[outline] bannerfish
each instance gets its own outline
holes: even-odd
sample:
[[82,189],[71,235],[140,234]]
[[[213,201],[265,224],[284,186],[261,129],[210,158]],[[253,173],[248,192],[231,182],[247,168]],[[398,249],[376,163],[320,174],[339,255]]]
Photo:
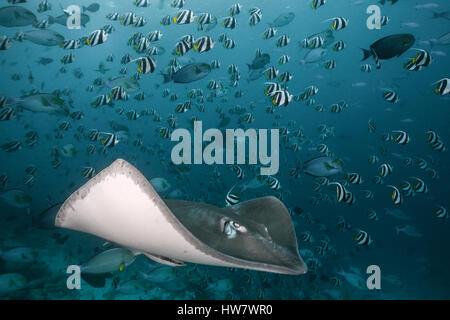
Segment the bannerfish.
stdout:
[[303,43],[309,43],[312,39],[316,38],[320,38],[323,39],[323,43],[322,48],[324,48],[328,46],[329,44],[333,43],[335,39],[334,36],[333,31],[329,29],[326,30],[315,34],[310,35],[301,42],[300,43],[301,46],[303,46]]

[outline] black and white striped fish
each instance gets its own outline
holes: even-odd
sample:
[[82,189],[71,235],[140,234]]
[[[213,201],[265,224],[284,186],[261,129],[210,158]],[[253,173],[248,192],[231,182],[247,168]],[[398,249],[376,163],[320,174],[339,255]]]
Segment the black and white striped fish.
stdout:
[[92,167],[84,167],[82,171],[82,176],[89,179],[93,177],[95,174],[96,170]]
[[341,183],[337,182],[331,182],[327,185],[336,185],[336,198],[338,202],[342,202],[344,199],[347,192],[345,188]]
[[272,176],[269,176],[267,179],[267,183],[270,189],[275,190],[279,190],[281,187],[280,183],[278,179]]
[[194,22],[196,17],[194,14],[195,13],[191,10],[184,10],[180,12],[179,12],[176,17],[173,18],[173,22],[180,25],[184,24],[188,24]]
[[289,93],[287,90],[282,89],[275,92],[274,92],[272,101],[273,105],[278,106],[287,106],[291,101],[293,96],[290,94]]
[[287,35],[285,34],[283,35],[279,38],[278,39],[276,43],[276,47],[284,47],[288,45],[290,41],[290,37]]
[[117,86],[112,88],[112,92],[109,97],[113,100],[127,100],[128,98],[128,96],[124,88],[120,86]]
[[11,39],[7,36],[6,35],[0,38],[0,50],[6,50],[12,47],[13,43]]
[[361,178],[360,174],[356,173],[348,173],[346,179],[349,183],[354,184],[359,184],[363,183],[363,179]]
[[448,219],[449,215],[447,209],[442,206],[438,206],[438,209],[437,209],[433,212],[435,217],[439,219]]
[[415,177],[412,177],[410,178],[416,180],[416,183],[413,184],[412,187],[416,193],[426,193],[428,192],[428,188],[424,181],[419,178]]
[[436,84],[437,82],[437,86],[434,92],[439,95],[445,95],[450,93],[450,80],[449,78],[445,78],[433,83]]
[[392,142],[393,141],[398,144],[403,145],[404,145],[410,142],[410,138],[408,134],[404,131],[398,130],[394,130],[391,132],[398,133],[393,138]]
[[379,176],[381,177],[385,177],[391,174],[393,170],[393,167],[389,164],[383,163],[379,168]]
[[99,29],[100,30],[96,30],[91,33],[86,41],[87,44],[92,47],[103,43],[108,39],[108,34],[105,30]]
[[335,17],[328,20],[332,20],[331,28],[333,31],[337,31],[341,30],[347,26],[349,21],[348,20],[348,19],[341,17]]
[[333,47],[333,50],[338,52],[339,51],[343,50],[344,48],[345,50],[346,44],[343,40],[339,40],[341,41],[336,42]]
[[262,18],[262,13],[254,12],[256,13],[251,14],[251,17],[249,19],[249,24],[250,26],[254,26],[260,22]]
[[276,29],[272,27],[269,28],[265,31],[263,35],[263,39],[269,39],[275,36],[277,32],[277,29]]
[[100,143],[105,147],[114,147],[119,141],[119,140],[116,134],[112,133],[101,133],[102,136],[103,134],[103,139],[100,140]]
[[237,19],[232,16],[230,17],[225,18],[223,22],[222,21],[222,26],[229,29],[233,29],[235,28],[237,24]]
[[152,73],[155,71],[157,64],[156,60],[151,57],[147,56],[143,57],[136,59],[129,62],[133,62],[137,61],[138,63],[138,69],[137,67],[138,72],[143,74]]
[[204,36],[200,38],[199,38],[193,46],[194,50],[197,51],[198,51],[198,53],[206,52],[214,48],[215,43],[213,39],[209,36]]
[[391,103],[397,103],[399,100],[398,94],[392,90],[388,90],[384,92],[383,95],[384,100]]
[[356,233],[356,234],[353,240],[359,245],[363,246],[367,246],[374,242],[373,241],[370,236],[366,231],[360,230]]
[[155,30],[151,32],[150,32],[147,38],[149,39],[149,41],[153,42],[158,41],[162,38],[163,34],[159,30]]
[[393,191],[391,195],[391,198],[394,204],[396,205],[400,205],[403,201],[402,195],[398,188],[392,185],[387,185],[387,187],[389,187],[393,189]]
[[273,82],[267,82],[264,84],[268,85],[268,86],[265,91],[265,94],[270,97],[271,97],[278,91],[282,90],[282,88],[280,84]]
[[307,45],[310,49],[314,49],[319,48],[323,46],[325,42],[323,38],[319,35],[318,35],[310,39],[309,40]]
[[239,166],[237,165],[233,165],[232,169],[233,169],[234,173],[235,172],[238,179],[242,180],[244,177],[245,176],[244,173],[243,169]]
[[229,10],[228,13],[230,16],[234,16],[239,14],[241,11],[242,5],[241,5],[237,3],[238,4],[233,4]]
[[135,13],[131,12],[127,12],[127,13],[120,17],[120,23],[125,26],[131,25],[136,23],[137,19],[137,17]]
[[227,206],[229,206],[237,204],[240,200],[240,196],[236,193],[232,193],[233,188],[234,190],[235,185],[233,185],[233,186],[228,192],[226,196],[226,197],[225,201]]
[[322,6],[326,3],[326,0],[313,0],[311,6],[314,9],[316,9]]
[[278,76],[279,70],[273,66],[270,67],[264,71],[266,74],[266,79],[269,80],[275,79]]

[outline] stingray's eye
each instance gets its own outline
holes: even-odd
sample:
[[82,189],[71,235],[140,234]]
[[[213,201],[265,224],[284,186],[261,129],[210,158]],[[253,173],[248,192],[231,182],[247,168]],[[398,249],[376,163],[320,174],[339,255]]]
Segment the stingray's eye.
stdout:
[[226,219],[222,219],[221,224],[221,229],[224,234],[229,238],[233,238],[235,237],[237,232],[247,232],[247,230],[245,227],[234,221]]
[[242,232],[246,232],[248,230],[245,227],[236,222],[233,222],[233,228],[238,231]]

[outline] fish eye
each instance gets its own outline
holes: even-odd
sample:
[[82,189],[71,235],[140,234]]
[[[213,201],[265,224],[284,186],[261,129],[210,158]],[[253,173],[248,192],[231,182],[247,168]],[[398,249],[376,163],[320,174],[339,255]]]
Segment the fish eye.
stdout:
[[247,232],[247,230],[245,227],[234,221],[226,219],[222,219],[221,224],[221,228],[223,233],[229,238],[234,238],[236,235],[237,231],[242,232]]

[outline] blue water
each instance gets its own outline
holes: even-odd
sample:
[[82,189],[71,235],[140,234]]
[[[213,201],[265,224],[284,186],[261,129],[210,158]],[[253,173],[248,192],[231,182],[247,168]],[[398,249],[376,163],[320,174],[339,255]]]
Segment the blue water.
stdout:
[[[153,0],[149,8],[136,8],[130,1],[102,1],[97,12],[85,12],[91,17],[85,28],[70,30],[58,23],[47,27],[70,39],[79,39],[106,25],[112,25],[115,29],[104,44],[67,50],[14,40],[15,33],[35,29],[30,25],[23,27],[0,27],[0,34],[13,39],[13,46],[0,52],[2,76],[0,92],[3,96],[19,98],[34,89],[44,93],[58,91],[71,112],[82,111],[85,117],[78,121],[69,117],[25,110],[13,104],[16,117],[0,122],[1,144],[17,140],[22,142],[21,149],[11,152],[0,150],[0,173],[9,178],[2,191],[20,189],[32,198],[28,211],[0,202],[0,298],[5,299],[351,299],[449,299],[450,295],[449,221],[435,217],[433,212],[440,206],[448,209],[449,154],[432,149],[426,140],[425,131],[434,130],[445,144],[450,142],[448,123],[449,97],[435,94],[436,81],[450,76],[449,44],[435,44],[435,40],[449,32],[449,21],[444,18],[432,18],[434,13],[450,11],[449,1],[435,0],[415,2],[400,0],[395,4],[380,5],[381,14],[390,18],[390,22],[379,30],[368,30],[366,8],[376,1],[332,1],[315,10],[311,8],[311,1],[243,1],[234,31],[220,25],[234,1],[186,0],[183,9],[192,9],[196,15],[208,12],[220,19],[218,25],[207,33],[197,30],[197,23],[165,26],[159,23],[163,16],[174,17],[181,9],[171,8],[169,0],[162,1],[162,8]],[[226,193],[236,182],[244,184],[257,175],[259,166],[241,165],[246,177],[238,181],[231,165],[188,165],[189,172],[178,175],[169,155],[175,143],[160,137],[158,128],[166,127],[169,114],[177,117],[177,128],[191,129],[191,117],[203,121],[203,128],[216,128],[220,122],[220,111],[232,119],[226,128],[289,128],[289,141],[280,140],[280,170],[276,176],[282,188],[275,192],[266,186],[241,193],[241,201],[271,194],[279,197],[288,209],[302,208],[302,214],[292,213],[299,249],[309,269],[308,274],[296,276],[192,264],[173,269],[168,281],[142,280],[142,272],[151,274],[156,265],[140,255],[133,264],[106,280],[105,287],[95,288],[83,281],[81,290],[66,289],[66,266],[82,264],[104,249],[102,238],[64,229],[45,230],[32,223],[33,218],[52,205],[62,202],[88,180],[82,176],[83,167],[94,167],[97,173],[119,158],[123,158],[138,168],[147,178],[162,177],[171,185],[165,196],[177,189],[176,198],[224,206]],[[111,94],[111,88],[94,86],[92,93],[85,90],[97,79],[121,76],[120,71],[124,66],[130,78],[137,72],[135,63],[123,65],[119,62],[127,52],[134,59],[144,55],[136,53],[126,42],[137,31],[145,35],[159,29],[164,37],[154,44],[165,48],[165,54],[152,57],[157,61],[156,71],[140,76],[140,90],[131,93],[128,101],[114,101],[114,106],[91,107],[91,103],[101,94]],[[343,172],[328,179],[344,183],[344,173],[359,173],[364,183],[346,185],[356,198],[354,205],[336,201],[335,186],[322,187],[318,192],[312,189],[315,179],[305,174],[296,179],[289,174],[298,161],[304,162],[321,154],[315,148],[324,142],[334,157],[344,161]],[[161,71],[165,73],[170,59],[178,57],[171,54],[178,40],[189,33],[198,38],[207,34],[215,40],[215,48],[200,54],[191,49],[182,59],[208,63],[217,58],[221,66],[201,80],[185,84],[170,82],[162,85]],[[273,115],[265,111],[273,102],[264,94],[266,75],[248,82],[247,63],[252,63],[258,47],[272,58],[265,68],[273,66],[294,76],[286,86],[290,94],[299,95],[311,84],[319,89],[311,106],[294,99],[285,107],[276,107]],[[412,47],[425,50],[432,55],[432,64],[416,72],[406,70],[403,65],[419,52],[411,49],[394,58],[382,61],[378,71],[372,57],[361,63],[362,50],[384,36],[408,32],[416,38]],[[330,18],[345,17],[349,22],[346,28],[333,32],[334,41],[326,47],[326,55],[320,62],[299,64],[309,50],[301,47],[300,42],[310,35],[330,29]],[[92,129],[112,133],[111,120],[128,127],[128,134],[104,155],[99,141],[89,141],[86,134]],[[404,198],[400,207],[393,204],[389,185],[400,185],[403,180],[414,181],[410,177],[422,178],[429,191]],[[146,25],[138,29],[104,18],[111,12],[133,12],[148,19]],[[275,37],[265,40],[261,37],[271,21],[286,12],[295,12],[295,18],[289,25],[279,27]],[[340,215],[352,228],[366,231],[374,242],[367,246],[357,246],[352,230],[339,231],[336,219]],[[379,266],[381,273],[381,289],[368,290],[366,268],[371,265]],[[57,16],[62,14],[57,2],[51,1],[52,9],[44,13],[37,13],[37,3],[19,4],[35,13],[38,20],[46,19],[46,14]],[[411,141],[405,145],[382,141],[382,135],[403,129]],[[227,89],[227,94],[207,101],[209,80],[220,81]],[[61,167],[53,168],[52,149],[58,150],[72,143],[76,152],[69,157],[59,156]],[[152,115],[130,120],[124,114],[132,108],[138,112],[152,108],[162,119],[156,123]],[[35,253],[33,261],[3,254],[14,247],[24,247]],[[372,182],[383,162],[391,164],[394,171],[379,184]],[[205,112],[199,112],[196,99],[189,99],[187,93],[192,89],[203,89]],[[231,63],[238,67],[241,77],[236,88],[231,87],[227,68]],[[238,120],[243,116],[228,112],[238,104],[256,119],[248,124]],[[249,25],[249,9],[254,7],[262,9],[262,21],[254,26]],[[387,89],[395,91],[400,99],[395,105],[385,101],[381,95]],[[225,49],[218,39],[223,32],[235,41],[235,49]],[[25,185],[26,167],[36,166],[34,185]],[[73,52],[75,62],[66,65],[67,72],[62,74],[60,58]],[[322,239],[328,239],[329,250],[322,256],[313,251]],[[185,113],[175,113],[176,105],[191,100],[194,106]],[[396,227],[411,226],[420,232],[417,237],[396,231]],[[274,44],[284,33],[290,36],[290,44],[279,49]],[[36,131],[39,137],[34,147],[26,144],[26,133]],[[323,141],[318,129],[321,124],[335,130]],[[27,278],[24,284],[9,282],[8,275],[15,273]],[[349,105],[339,113],[331,113],[331,105],[342,101]],[[299,237],[305,231],[312,233],[313,243],[302,242]],[[176,102],[162,96],[165,88],[178,95]],[[348,45],[337,53],[331,48],[340,39]],[[401,210],[406,220],[387,214],[386,210]],[[370,208],[377,213],[378,221],[368,220],[367,213]],[[335,60],[336,68],[328,71],[324,66],[327,60]],[[283,55],[290,55],[289,63],[278,65],[278,59]],[[373,71],[365,74],[360,69],[365,62],[371,65]],[[72,124],[68,131],[57,129],[65,120]],[[36,62],[42,57],[54,59],[47,66]],[[371,190],[375,199],[365,199],[362,190]],[[103,74],[96,71],[101,61],[109,71]],[[369,119],[376,123],[376,132],[368,132]],[[88,155],[85,149],[91,144],[96,146],[95,154]],[[381,162],[369,164],[368,157],[376,154]],[[428,169],[421,169],[415,163],[424,158]],[[300,128],[305,136],[301,140],[292,134]],[[290,146],[296,141],[302,148],[294,153]],[[139,101],[133,97],[143,91],[146,99]],[[314,109],[319,103],[325,107],[323,113]],[[413,159],[411,166],[405,166],[403,159]],[[73,2],[64,0],[60,4],[65,8]],[[80,78],[73,76],[76,69],[84,75]],[[242,90],[243,97],[234,97],[237,90]],[[332,278],[339,279],[339,285],[332,286]],[[111,53],[114,57],[113,63],[105,60]],[[219,178],[214,178],[214,169],[221,173]],[[432,179],[430,168],[439,176]],[[134,145],[139,138],[143,146]],[[218,280],[226,280],[224,288]]]

